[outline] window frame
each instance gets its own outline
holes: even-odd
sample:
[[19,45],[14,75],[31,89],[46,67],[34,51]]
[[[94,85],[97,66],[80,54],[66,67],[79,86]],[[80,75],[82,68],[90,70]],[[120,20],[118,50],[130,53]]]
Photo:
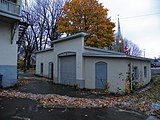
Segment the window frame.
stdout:
[[147,78],[147,66],[144,66],[144,78]]
[[133,76],[134,80],[138,80],[139,79],[139,75],[138,66],[134,66],[133,69],[134,73]]

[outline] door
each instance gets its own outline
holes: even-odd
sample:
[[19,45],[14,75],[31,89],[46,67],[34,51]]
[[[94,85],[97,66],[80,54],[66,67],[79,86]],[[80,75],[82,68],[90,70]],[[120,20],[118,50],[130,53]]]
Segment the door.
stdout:
[[53,79],[53,63],[51,62],[49,62],[48,70],[48,74],[49,78]]
[[60,57],[60,83],[64,84],[68,85],[66,84],[70,85],[74,85],[76,82],[76,56],[62,56],[64,57]]
[[95,64],[95,88],[101,89],[105,88],[105,86],[107,82],[107,63],[103,62],[99,62]]

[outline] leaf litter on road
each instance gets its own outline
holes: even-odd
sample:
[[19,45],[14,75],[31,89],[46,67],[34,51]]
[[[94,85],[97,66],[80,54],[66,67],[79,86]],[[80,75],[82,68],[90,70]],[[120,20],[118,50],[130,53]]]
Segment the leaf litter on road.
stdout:
[[16,90],[1,90],[0,95],[1,96],[12,97],[21,98],[25,98],[35,100],[37,101],[45,107],[49,106],[54,108],[55,107],[61,107],[68,108],[66,107],[83,108],[102,107],[112,107],[116,106],[127,109],[137,111],[143,112],[149,115],[155,115],[160,116],[160,110],[153,107],[153,103],[157,105],[157,106],[160,105],[160,83],[156,81],[156,82],[151,83],[149,87],[146,89],[139,92],[136,92],[136,94],[127,95],[123,96],[111,96],[107,97],[107,96],[100,99],[82,98],[71,97],[67,96],[63,96],[55,94],[38,94],[26,93],[20,92]]

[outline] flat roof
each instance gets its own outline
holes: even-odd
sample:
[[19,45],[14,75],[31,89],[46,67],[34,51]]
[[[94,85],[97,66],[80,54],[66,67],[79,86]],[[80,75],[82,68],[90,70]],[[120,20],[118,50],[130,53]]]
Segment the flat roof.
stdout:
[[139,57],[127,55],[123,55],[109,54],[97,54],[88,52],[84,52],[83,55],[85,57],[97,57],[110,58],[120,58],[131,59],[140,60],[147,61],[151,61],[151,59],[142,57]]
[[88,46],[84,46],[85,49],[90,49],[88,50],[96,51],[104,53],[114,54],[119,55],[125,55],[127,54],[115,51],[107,50],[99,48],[92,47]]

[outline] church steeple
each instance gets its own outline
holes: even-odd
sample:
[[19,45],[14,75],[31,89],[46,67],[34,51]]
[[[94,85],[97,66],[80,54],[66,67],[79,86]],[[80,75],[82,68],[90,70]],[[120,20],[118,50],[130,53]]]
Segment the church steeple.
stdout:
[[118,38],[122,37],[120,25],[119,16],[118,14],[118,28],[117,37],[120,37]]
[[116,37],[116,41],[117,51],[122,52],[123,52],[123,40],[121,32],[120,24],[119,15],[118,16],[118,28]]

